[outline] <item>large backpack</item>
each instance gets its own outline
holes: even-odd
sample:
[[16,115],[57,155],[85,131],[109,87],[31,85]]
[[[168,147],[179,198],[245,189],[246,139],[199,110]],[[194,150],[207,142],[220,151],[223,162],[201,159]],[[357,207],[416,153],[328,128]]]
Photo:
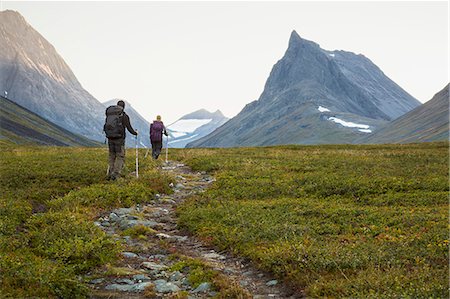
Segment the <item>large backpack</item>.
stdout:
[[116,105],[113,106],[109,106],[106,110],[106,120],[104,126],[104,131],[106,135],[107,138],[114,139],[124,138],[123,113],[123,107]]
[[156,121],[154,121],[151,126],[150,133],[150,138],[152,142],[161,142],[162,140],[162,134],[164,126],[162,122]]

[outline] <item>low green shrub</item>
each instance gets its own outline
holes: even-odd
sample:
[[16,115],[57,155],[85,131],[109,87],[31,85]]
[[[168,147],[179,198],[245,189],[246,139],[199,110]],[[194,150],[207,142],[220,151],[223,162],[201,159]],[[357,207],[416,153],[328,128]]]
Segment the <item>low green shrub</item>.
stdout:
[[[17,146],[1,143],[2,151],[2,163],[0,163],[0,187],[2,194],[0,201],[0,297],[25,298],[70,298],[87,297],[88,290],[80,276],[96,267],[117,260],[121,246],[94,225],[93,220],[103,211],[134,204],[151,202],[155,193],[170,193],[169,183],[174,179],[160,173],[155,169],[156,163],[150,159],[141,159],[139,180],[129,174],[126,168],[123,172],[124,177],[117,181],[111,182],[106,181],[107,148],[72,148]],[[134,169],[134,161],[128,158],[126,165],[128,169]]]
[[69,267],[73,268],[76,274],[83,273],[97,266],[102,265],[115,259],[120,250],[120,246],[116,243],[84,216],[68,211],[50,212],[33,215],[26,225],[28,231],[29,241],[29,245],[32,251],[38,255],[46,257],[52,260],[57,260]]
[[122,234],[122,235],[127,236],[129,236],[136,239],[143,238],[145,238],[149,236],[157,234],[156,233],[156,231],[154,229],[147,227],[143,225],[137,225],[123,231]]
[[174,153],[180,159],[199,170],[213,170],[217,180],[200,196],[190,199],[178,208],[179,225],[195,233],[206,242],[252,259],[258,266],[306,291],[307,296],[318,297],[383,298],[387,297],[408,298],[443,298],[448,296],[448,180],[448,143],[363,146],[338,145],[328,146],[297,146],[231,149],[194,149]]
[[6,253],[2,253],[0,260],[0,280],[1,284],[0,293],[0,297],[13,298],[85,298],[88,293],[88,288],[78,281],[75,275],[73,268],[69,267],[60,262],[42,257],[33,253],[28,248],[15,251],[10,251]]

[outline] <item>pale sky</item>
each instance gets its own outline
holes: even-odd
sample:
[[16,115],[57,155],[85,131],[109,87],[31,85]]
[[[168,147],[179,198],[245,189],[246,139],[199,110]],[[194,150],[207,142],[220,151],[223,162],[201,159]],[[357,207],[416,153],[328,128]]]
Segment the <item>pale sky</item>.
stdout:
[[212,111],[219,109],[228,117],[234,116],[247,104],[259,98],[273,65],[282,57],[287,47],[290,34],[294,29],[303,38],[314,41],[327,50],[344,50],[366,55],[389,77],[421,102],[426,102],[449,82],[449,10],[447,1],[435,2],[266,2],[42,2],[35,1],[25,2],[3,1],[2,8],[16,10],[53,45],[71,68],[85,89],[101,102],[116,98],[125,98],[150,122],[159,113],[167,125],[183,115],[202,108]]

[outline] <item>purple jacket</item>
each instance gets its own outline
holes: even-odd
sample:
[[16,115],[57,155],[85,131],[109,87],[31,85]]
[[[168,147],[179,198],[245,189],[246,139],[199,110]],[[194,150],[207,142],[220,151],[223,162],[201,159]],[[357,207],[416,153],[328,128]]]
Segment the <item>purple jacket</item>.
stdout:
[[163,122],[155,120],[150,126],[150,140],[152,143],[155,142],[162,142],[162,134],[166,134],[164,135],[168,136],[166,129],[163,123]]

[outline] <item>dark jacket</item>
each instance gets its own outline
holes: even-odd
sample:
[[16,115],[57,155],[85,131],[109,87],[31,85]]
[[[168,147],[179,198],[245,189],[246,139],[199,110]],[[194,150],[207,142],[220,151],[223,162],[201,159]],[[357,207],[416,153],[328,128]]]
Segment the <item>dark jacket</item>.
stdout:
[[130,123],[130,119],[128,115],[124,112],[123,111],[123,116],[122,121],[124,133],[123,136],[124,136],[123,138],[125,139],[125,135],[126,131],[125,128],[133,135],[137,135],[137,133],[132,127]]

